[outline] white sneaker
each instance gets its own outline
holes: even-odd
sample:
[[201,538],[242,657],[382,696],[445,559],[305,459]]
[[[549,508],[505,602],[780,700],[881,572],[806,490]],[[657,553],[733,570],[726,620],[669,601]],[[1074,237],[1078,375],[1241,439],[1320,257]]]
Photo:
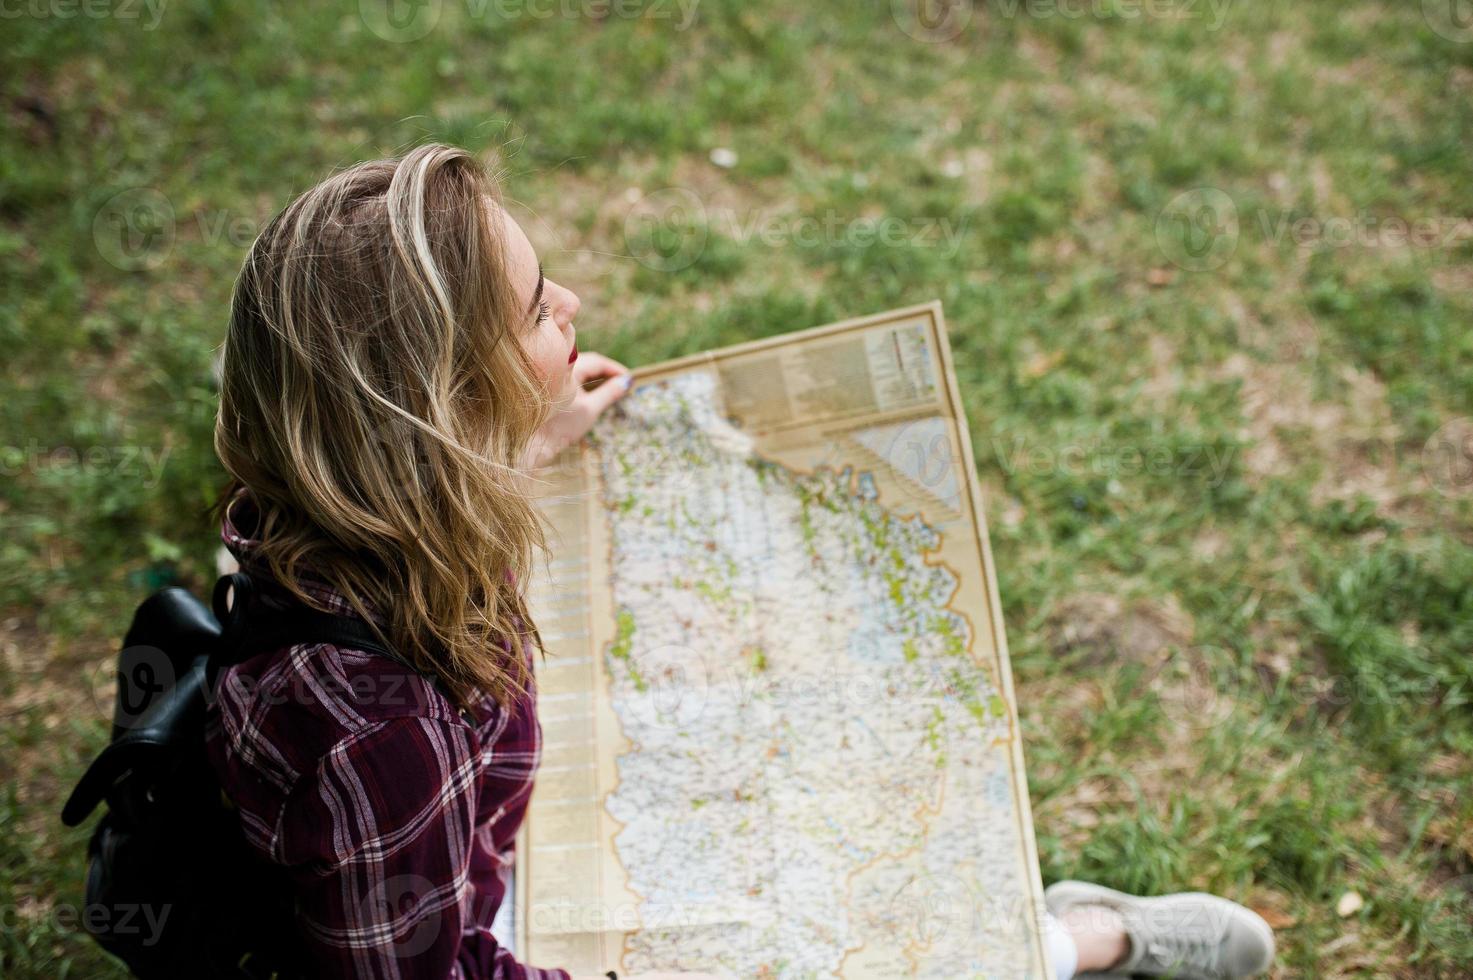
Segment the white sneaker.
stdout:
[[1100,905],[1115,911],[1123,920],[1131,948],[1124,961],[1112,967],[1109,975],[1128,976],[1132,974],[1175,977],[1179,980],[1231,980],[1263,973],[1272,965],[1274,953],[1273,931],[1259,915],[1230,900],[1203,893],[1182,893],[1150,898],[1136,897],[1097,885],[1078,881],[1060,881],[1045,890],[1045,902],[1050,912],[1060,920],[1070,908],[1081,905]]

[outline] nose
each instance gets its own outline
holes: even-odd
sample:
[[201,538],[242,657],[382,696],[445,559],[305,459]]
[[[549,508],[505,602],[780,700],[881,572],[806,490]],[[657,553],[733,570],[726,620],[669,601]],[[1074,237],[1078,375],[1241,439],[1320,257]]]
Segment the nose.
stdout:
[[564,288],[564,292],[566,296],[564,303],[567,319],[570,323],[574,320],[581,309],[581,301],[577,294],[570,289]]

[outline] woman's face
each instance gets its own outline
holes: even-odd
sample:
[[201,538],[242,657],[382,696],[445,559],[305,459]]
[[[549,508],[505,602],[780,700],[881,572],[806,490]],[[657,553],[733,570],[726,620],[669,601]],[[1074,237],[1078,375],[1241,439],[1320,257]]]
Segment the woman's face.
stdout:
[[537,375],[546,387],[558,408],[564,407],[576,393],[572,372],[577,350],[573,320],[580,308],[580,300],[573,292],[543,275],[535,250],[517,222],[501,207],[493,206],[492,210],[501,220],[512,280],[519,299],[519,337],[531,360]]

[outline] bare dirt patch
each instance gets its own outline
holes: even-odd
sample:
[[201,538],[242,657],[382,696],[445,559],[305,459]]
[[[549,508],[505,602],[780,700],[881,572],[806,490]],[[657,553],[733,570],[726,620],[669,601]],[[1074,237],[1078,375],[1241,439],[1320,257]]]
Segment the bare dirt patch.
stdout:
[[1194,628],[1194,622],[1172,595],[1146,600],[1127,600],[1111,593],[1080,593],[1066,598],[1050,617],[1052,644],[1067,654],[1080,657],[1085,665],[1093,666],[1116,663],[1155,663],[1170,650],[1190,643]]
[[13,784],[28,813],[22,827],[44,837],[54,836],[54,823],[63,797],[69,789],[57,773],[67,771],[67,760],[58,755],[58,744],[72,745],[69,725],[94,721],[104,725],[111,709],[112,689],[98,680],[106,678],[114,654],[101,643],[80,643],[65,649],[38,629],[33,618],[11,616],[0,620],[0,666],[4,682],[0,705],[0,726],[4,727],[6,751],[0,761],[0,775]]
[[1222,363],[1221,376],[1240,381],[1242,405],[1251,442],[1244,459],[1249,475],[1260,480],[1287,476],[1308,464],[1319,469],[1310,497],[1317,506],[1336,500],[1351,502],[1364,498],[1373,501],[1379,514],[1390,515],[1403,499],[1417,493],[1415,475],[1402,462],[1397,449],[1400,431],[1391,416],[1384,384],[1373,375],[1348,365],[1339,368],[1335,400],[1316,399],[1311,378],[1295,365],[1259,361],[1239,352]]

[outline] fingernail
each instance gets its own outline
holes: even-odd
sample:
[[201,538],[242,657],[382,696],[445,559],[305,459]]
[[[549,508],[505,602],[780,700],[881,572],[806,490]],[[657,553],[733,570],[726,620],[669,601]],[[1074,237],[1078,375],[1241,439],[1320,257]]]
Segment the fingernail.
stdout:
[[626,374],[620,376],[619,382],[623,388],[628,389],[632,384],[633,379],[631,374],[626,373]]

